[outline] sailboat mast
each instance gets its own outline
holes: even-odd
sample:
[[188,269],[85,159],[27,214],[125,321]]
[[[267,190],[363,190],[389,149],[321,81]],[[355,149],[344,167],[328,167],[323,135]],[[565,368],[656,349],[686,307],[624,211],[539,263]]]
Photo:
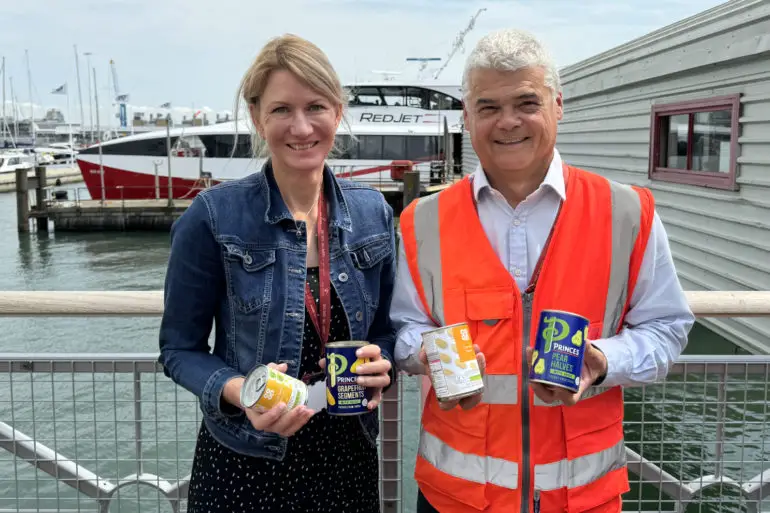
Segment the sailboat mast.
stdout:
[[84,130],[85,124],[84,109],[82,100],[82,96],[81,81],[79,69],[79,58],[76,45],[74,45],[75,58],[77,79],[78,90],[78,94],[80,110],[80,127],[81,137],[84,137]]
[[28,89],[30,109],[30,130],[32,138],[32,144],[34,148],[36,141],[36,133],[34,119],[34,107],[32,93],[32,87],[31,72],[30,67],[28,50],[25,49],[25,55],[27,70],[28,85]]
[[0,68],[0,72],[2,75],[2,128],[3,144],[5,147],[6,137],[6,129],[7,125],[6,116],[6,92],[5,85],[6,81],[5,62],[5,58],[3,55],[2,60],[2,67]]

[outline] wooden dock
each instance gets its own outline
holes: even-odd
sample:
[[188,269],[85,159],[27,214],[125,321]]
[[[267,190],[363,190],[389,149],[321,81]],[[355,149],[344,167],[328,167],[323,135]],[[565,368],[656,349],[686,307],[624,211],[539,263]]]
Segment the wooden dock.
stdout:
[[[32,175],[28,176],[28,170],[18,170],[16,175],[17,215],[18,232],[28,232],[35,227],[37,231],[48,231],[51,223],[56,231],[82,232],[103,231],[161,231],[168,232],[173,224],[192,203],[192,199],[175,199],[169,202],[168,198],[135,200],[85,200],[68,198],[48,199],[45,191],[49,182],[45,167],[37,167]],[[399,216],[403,207],[418,196],[436,193],[454,183],[437,184],[421,189],[418,172],[409,172],[404,174],[403,191],[398,193],[382,192],[393,207],[395,215]]]
[[50,203],[43,209],[31,209],[28,217],[53,222],[56,231],[168,231],[173,223],[191,205],[192,199],[174,200],[170,205],[167,199],[149,200],[108,200],[103,202],[98,200],[63,201]]

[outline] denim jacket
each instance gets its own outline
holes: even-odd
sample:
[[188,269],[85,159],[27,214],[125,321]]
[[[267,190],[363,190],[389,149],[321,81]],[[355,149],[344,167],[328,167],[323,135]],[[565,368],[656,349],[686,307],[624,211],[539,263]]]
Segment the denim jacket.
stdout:
[[[238,180],[222,183],[199,193],[171,230],[171,249],[164,289],[165,307],[159,334],[160,358],[165,374],[198,397],[206,426],[220,443],[239,453],[282,460],[288,440],[280,435],[255,430],[243,412],[222,399],[223,386],[231,378],[245,375],[255,366],[272,362],[288,364],[288,374],[298,378],[305,316],[306,240],[305,222],[295,223],[279,192],[269,160],[261,171]],[[329,211],[330,278],[347,313],[352,340],[366,340],[381,347],[382,356],[392,362],[396,334],[388,317],[396,265],[393,211],[380,192],[356,182],[337,179],[327,166],[324,171],[324,191]],[[367,438],[374,444],[379,432],[377,410],[359,416]],[[213,321],[215,328],[213,352],[208,345]],[[397,374],[391,370],[391,387]]]

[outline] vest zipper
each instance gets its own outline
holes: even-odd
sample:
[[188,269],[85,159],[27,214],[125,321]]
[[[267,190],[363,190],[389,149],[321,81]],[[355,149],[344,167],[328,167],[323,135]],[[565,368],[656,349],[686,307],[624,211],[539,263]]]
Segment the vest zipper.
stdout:
[[521,473],[522,477],[521,500],[521,513],[529,513],[530,491],[531,482],[530,467],[530,404],[529,397],[530,393],[529,388],[529,367],[527,359],[527,349],[530,344],[530,330],[533,293],[525,293],[521,296],[523,308],[523,325],[522,332],[523,332],[521,353],[522,357],[521,362],[521,374],[522,378],[521,403],[522,420],[521,424],[522,436],[522,466]]

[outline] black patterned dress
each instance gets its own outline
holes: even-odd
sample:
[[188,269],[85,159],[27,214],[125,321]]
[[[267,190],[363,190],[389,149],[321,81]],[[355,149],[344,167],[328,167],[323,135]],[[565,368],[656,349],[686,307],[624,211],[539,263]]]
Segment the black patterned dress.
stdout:
[[[309,512],[326,513],[379,513],[378,468],[377,448],[368,441],[356,416],[330,416],[324,409],[312,416],[307,424],[288,439],[287,451],[283,461],[245,456],[232,451],[218,443],[203,425],[198,436],[188,496],[188,513],[239,512],[301,513]],[[300,370],[299,376],[319,371],[320,339],[309,317],[306,313]],[[332,285],[331,290],[331,320],[329,341],[349,340],[349,329],[345,312]],[[317,304],[319,286],[318,271],[316,267],[308,269],[308,282]]]

